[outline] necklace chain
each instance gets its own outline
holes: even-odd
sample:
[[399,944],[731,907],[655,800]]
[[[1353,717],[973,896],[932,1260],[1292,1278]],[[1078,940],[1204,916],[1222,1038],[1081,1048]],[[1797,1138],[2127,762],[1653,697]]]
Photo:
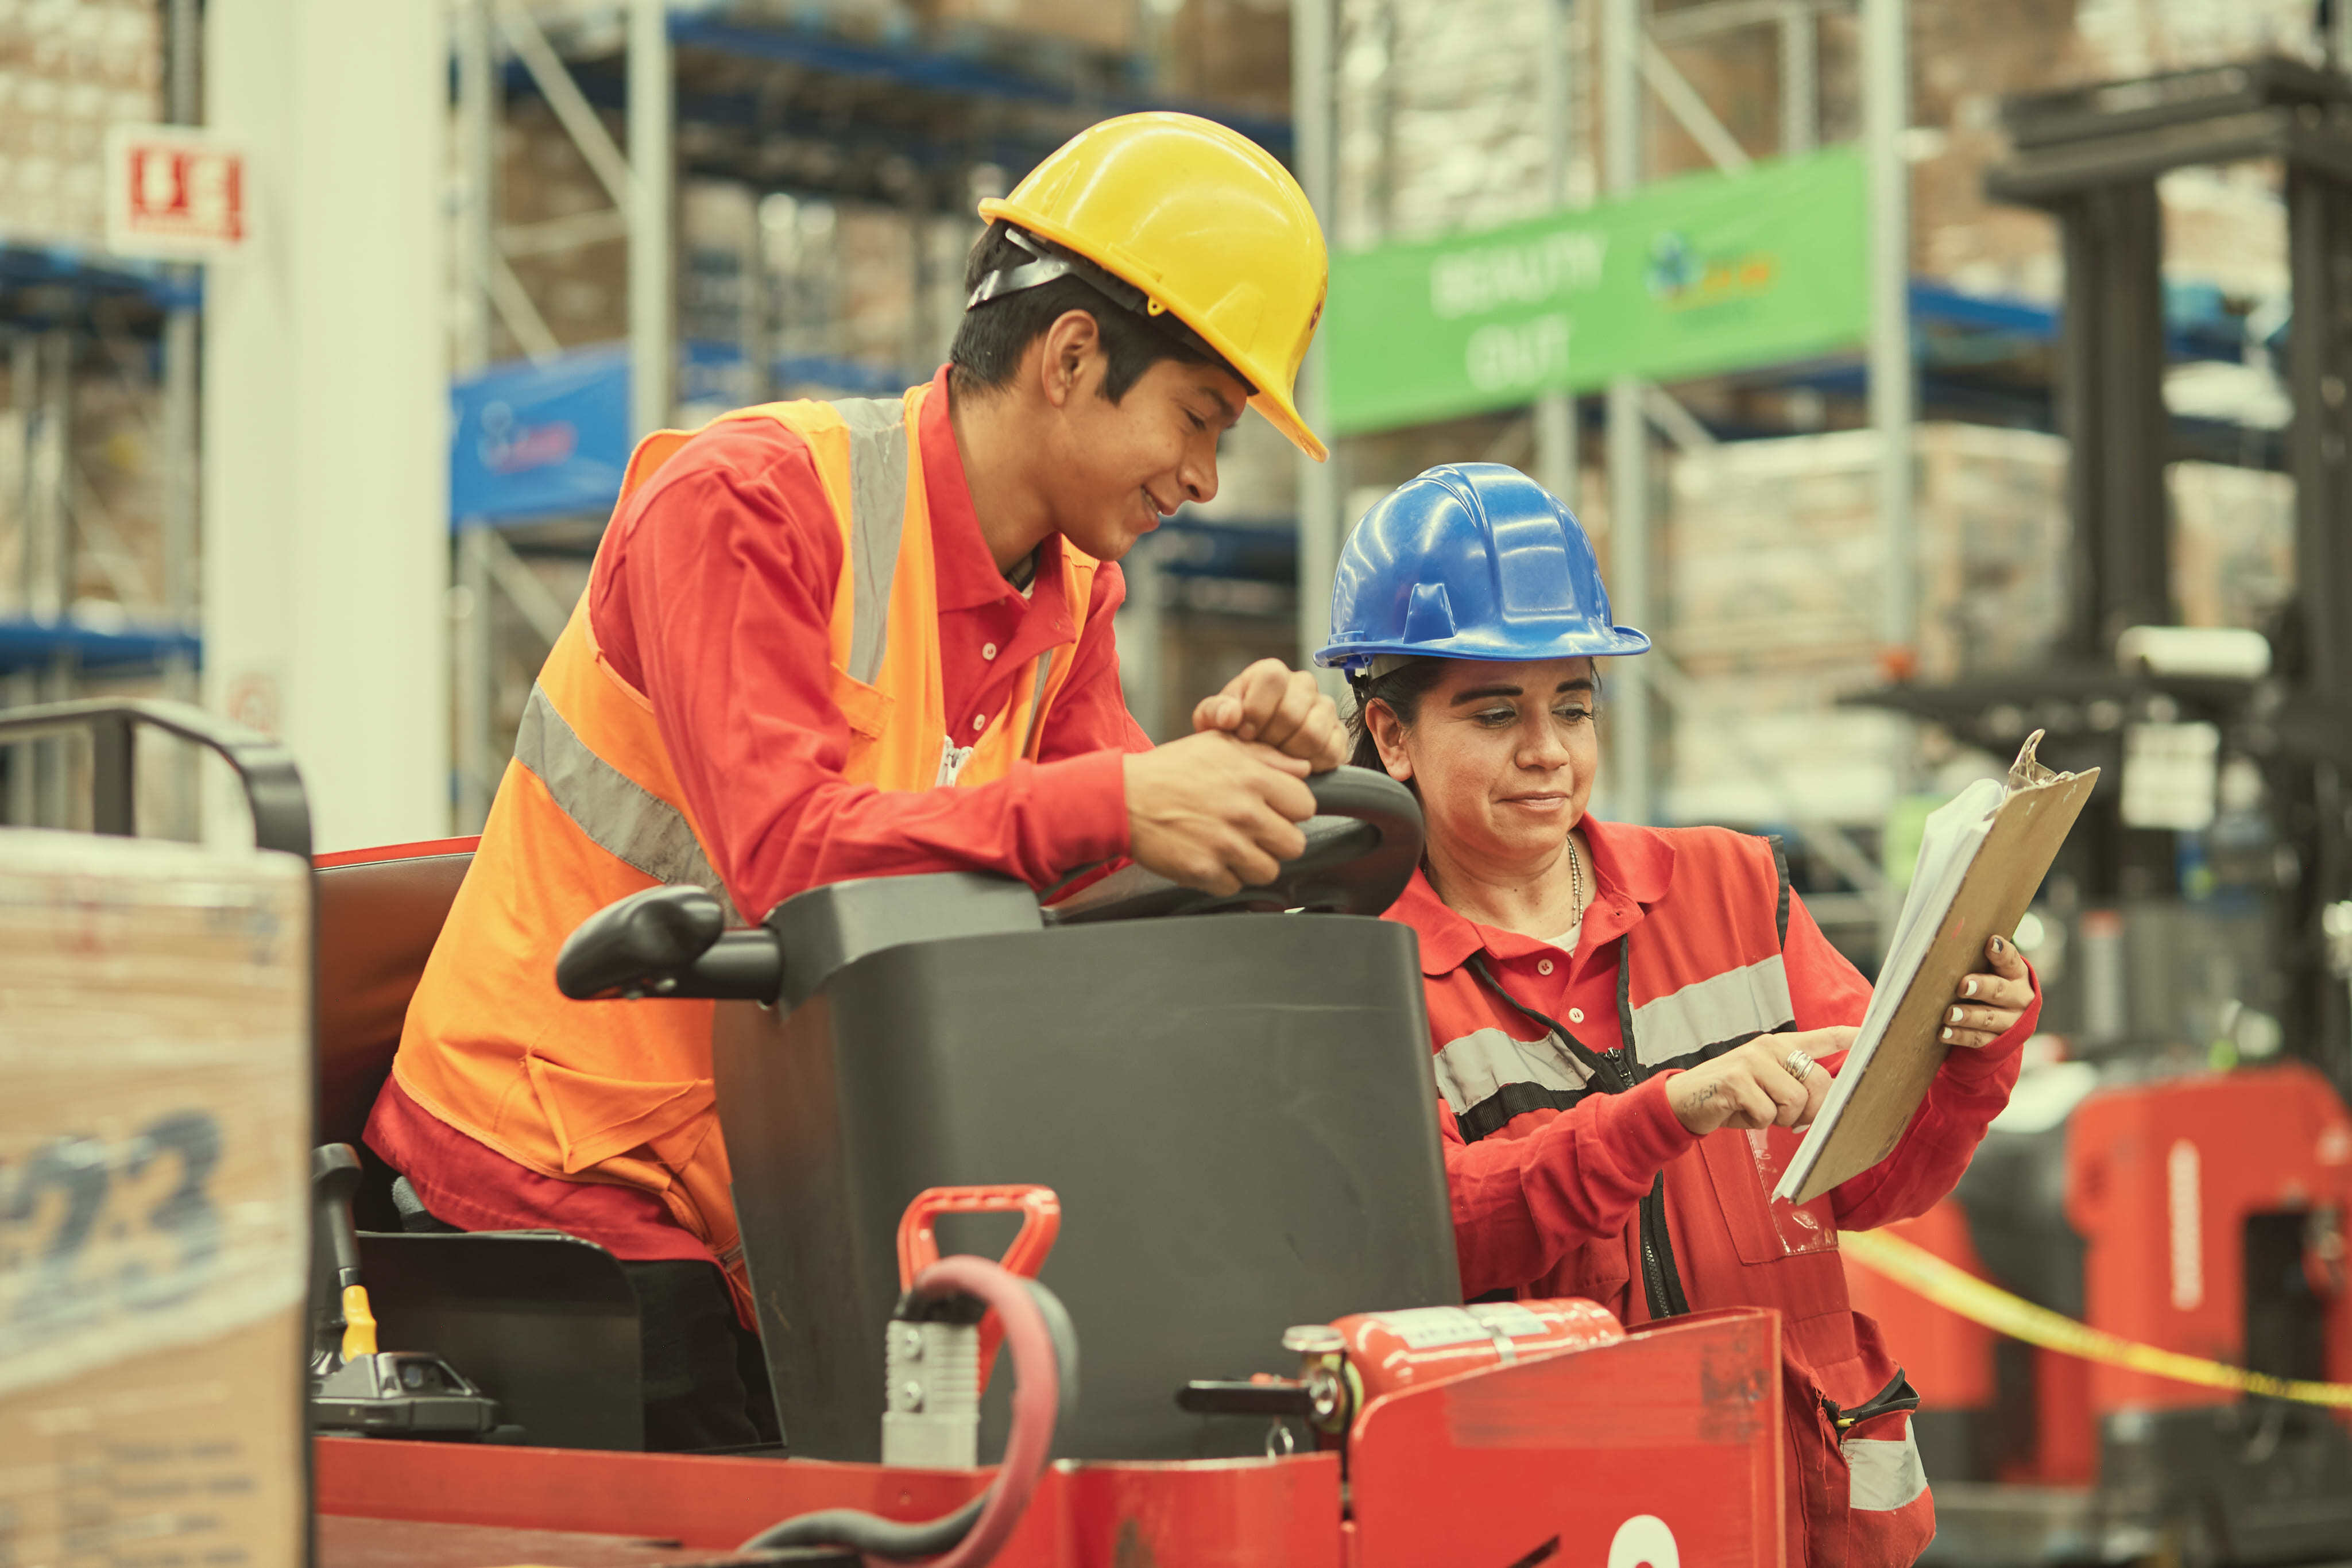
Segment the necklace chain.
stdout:
[[1571,886],[1572,912],[1580,921],[1584,908],[1584,893],[1580,860],[1574,839],[1571,835],[1566,842],[1570,856],[1572,883]]

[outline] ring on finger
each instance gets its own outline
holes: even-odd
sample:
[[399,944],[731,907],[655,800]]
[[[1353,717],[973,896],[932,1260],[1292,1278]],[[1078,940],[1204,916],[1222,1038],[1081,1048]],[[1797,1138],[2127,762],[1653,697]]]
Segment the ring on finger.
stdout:
[[1783,1061],[1783,1066],[1792,1078],[1801,1082],[1814,1068],[1815,1062],[1810,1054],[1801,1048],[1790,1050]]

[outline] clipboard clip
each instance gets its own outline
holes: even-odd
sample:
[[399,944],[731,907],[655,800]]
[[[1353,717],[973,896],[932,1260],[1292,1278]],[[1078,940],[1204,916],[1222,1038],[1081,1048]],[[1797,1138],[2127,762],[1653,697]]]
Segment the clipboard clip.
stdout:
[[2062,775],[2040,763],[2035,754],[2039,744],[2046,733],[2043,729],[2036,729],[2026,737],[2009,770],[2005,782],[2006,792],[2011,793],[2045,784],[2068,775]]

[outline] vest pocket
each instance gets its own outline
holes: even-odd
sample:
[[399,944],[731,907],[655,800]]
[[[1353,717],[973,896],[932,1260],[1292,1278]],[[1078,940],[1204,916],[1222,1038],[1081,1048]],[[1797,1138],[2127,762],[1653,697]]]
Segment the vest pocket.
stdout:
[[1737,1253],[1742,1264],[1765,1264],[1787,1257],[1834,1250],[1836,1245],[1834,1223],[1826,1195],[1800,1208],[1770,1197],[1770,1192],[1793,1154],[1800,1135],[1783,1128],[1743,1132],[1725,1129],[1701,1138],[1700,1150]]
[[856,778],[860,767],[887,731],[895,705],[894,699],[883,691],[854,678],[837,665],[830,666],[829,695],[842,714],[851,733],[845,762],[844,772]]
[[[710,1117],[716,1102],[710,1080],[665,1081],[585,1071],[556,1063],[534,1052],[524,1059],[528,1081],[560,1155],[562,1172],[572,1176],[642,1146],[653,1145],[697,1120]],[[667,1064],[647,1061],[637,1065],[657,1068]]]
[[1843,1407],[1827,1394],[1825,1382],[1851,1383],[1851,1376],[1827,1377],[1824,1372],[1859,1373],[1867,1378],[1889,1365],[1873,1326],[1859,1318],[1855,1328],[1862,1354],[1838,1369],[1812,1369],[1784,1354],[1784,1401],[1790,1444],[1787,1458],[1790,1505],[1801,1513],[1804,1568],[1901,1568],[1914,1562],[1936,1533],[1933,1501],[1910,1426],[1910,1409],[1918,1402],[1898,1366],[1875,1393]]

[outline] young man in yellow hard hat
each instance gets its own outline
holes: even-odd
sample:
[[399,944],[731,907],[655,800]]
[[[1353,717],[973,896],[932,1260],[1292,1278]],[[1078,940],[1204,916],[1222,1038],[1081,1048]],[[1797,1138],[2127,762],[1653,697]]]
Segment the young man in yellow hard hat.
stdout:
[[1137,114],[1093,127],[1048,158],[1004,200],[984,203],[967,310],[947,368],[898,400],[769,404],[640,445],[580,605],[539,676],[476,857],[421,981],[367,1139],[406,1178],[398,1192],[417,1228],[558,1228],[604,1244],[627,1264],[645,1306],[648,1446],[677,1448],[749,1443],[771,1427],[710,1087],[709,1005],[581,1006],[558,996],[551,970],[563,937],[600,907],[653,883],[703,884],[751,920],[805,887],[852,877],[976,868],[1047,885],[1090,863],[1127,855],[1181,883],[1220,891],[1270,879],[1313,808],[1302,777],[1341,758],[1338,715],[1307,676],[1265,660],[1200,706],[1194,736],[1152,749],[1122,706],[1111,622],[1124,591],[1116,561],[1163,516],[1215,494],[1217,438],[1252,406],[1318,460],[1325,453],[1292,404],[1293,380],[1323,305],[1327,255],[1315,216],[1295,181],[1265,152],[1227,129],[1184,115]]

